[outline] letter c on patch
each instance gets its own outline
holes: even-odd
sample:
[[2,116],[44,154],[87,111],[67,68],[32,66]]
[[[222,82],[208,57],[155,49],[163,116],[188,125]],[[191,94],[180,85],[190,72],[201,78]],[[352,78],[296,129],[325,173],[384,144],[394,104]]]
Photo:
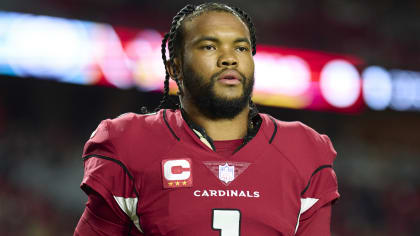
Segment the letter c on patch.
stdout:
[[[189,162],[187,160],[181,159],[179,160],[170,160],[165,162],[163,167],[164,169],[164,175],[167,180],[171,181],[175,181],[186,180],[191,176],[191,172],[190,170],[191,166]],[[173,167],[180,167],[182,168],[180,172],[181,173],[174,173],[173,171]]]

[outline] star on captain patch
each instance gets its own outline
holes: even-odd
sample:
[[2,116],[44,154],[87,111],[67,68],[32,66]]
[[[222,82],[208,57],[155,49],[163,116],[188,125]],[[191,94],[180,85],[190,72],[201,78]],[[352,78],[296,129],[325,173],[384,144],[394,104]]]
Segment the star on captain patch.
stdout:
[[225,163],[225,165],[219,165],[219,179],[227,184],[228,183],[234,180],[234,172],[235,167],[234,165],[230,166],[229,167],[228,163]]

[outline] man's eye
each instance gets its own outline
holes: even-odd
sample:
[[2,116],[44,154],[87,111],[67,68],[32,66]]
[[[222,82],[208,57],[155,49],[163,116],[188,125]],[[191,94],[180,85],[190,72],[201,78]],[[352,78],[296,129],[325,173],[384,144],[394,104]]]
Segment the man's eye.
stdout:
[[202,47],[204,48],[202,49],[209,50],[215,50],[215,47],[212,45],[206,45]]
[[241,52],[244,52],[249,51],[249,48],[247,47],[238,47],[237,50]]

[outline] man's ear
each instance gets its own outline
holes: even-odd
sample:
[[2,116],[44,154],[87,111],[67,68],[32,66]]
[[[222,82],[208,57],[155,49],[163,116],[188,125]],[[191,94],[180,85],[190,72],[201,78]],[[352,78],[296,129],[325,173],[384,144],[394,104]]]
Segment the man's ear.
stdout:
[[166,61],[165,65],[166,69],[168,72],[170,76],[173,80],[178,79],[178,80],[182,80],[182,73],[181,69],[182,67],[180,66],[181,64],[179,59],[178,58],[174,58],[173,61],[173,63],[170,62],[170,60]]

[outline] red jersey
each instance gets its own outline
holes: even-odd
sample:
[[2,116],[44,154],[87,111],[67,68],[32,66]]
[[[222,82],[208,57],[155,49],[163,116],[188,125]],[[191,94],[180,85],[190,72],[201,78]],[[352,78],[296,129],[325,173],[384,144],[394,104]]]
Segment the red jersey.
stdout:
[[99,194],[122,221],[130,219],[133,228],[130,233],[136,235],[150,235],[217,236],[262,235],[266,236],[293,235],[299,231],[299,223],[309,218],[320,209],[339,197],[336,177],[331,165],[336,155],[328,137],[319,133],[299,122],[285,122],[277,120],[265,114],[259,114],[262,120],[259,130],[252,139],[230,156],[218,154],[210,143],[198,131],[191,128],[183,118],[179,110],[162,110],[157,113],[148,115],[126,114],[112,120],[103,120],[84,147],[85,172],[81,187],[86,191],[90,188]]

